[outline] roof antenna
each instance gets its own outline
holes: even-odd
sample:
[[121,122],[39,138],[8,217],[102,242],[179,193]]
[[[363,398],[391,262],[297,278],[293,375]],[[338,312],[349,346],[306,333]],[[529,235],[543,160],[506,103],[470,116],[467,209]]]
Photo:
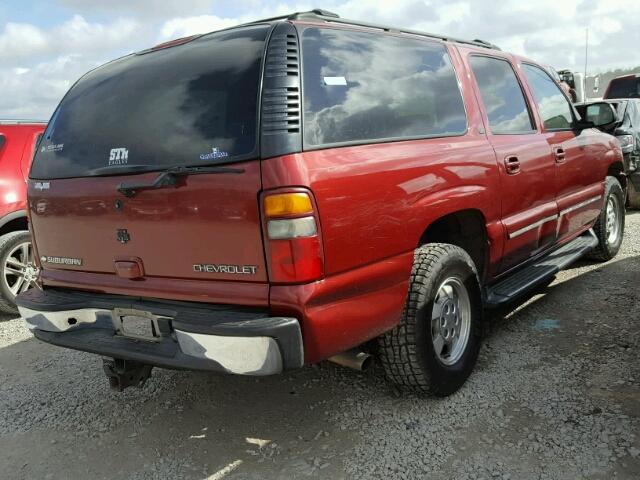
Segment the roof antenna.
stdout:
[[[586,30],[585,51],[584,77],[583,82],[583,89],[585,97],[587,96],[587,71],[588,53],[589,31],[588,27]],[[586,97],[585,100],[586,102]]]

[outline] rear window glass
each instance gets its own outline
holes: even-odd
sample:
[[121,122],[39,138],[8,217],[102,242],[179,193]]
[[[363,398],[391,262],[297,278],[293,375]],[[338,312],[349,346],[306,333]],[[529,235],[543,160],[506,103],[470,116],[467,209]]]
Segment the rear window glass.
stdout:
[[467,122],[459,85],[445,47],[435,42],[370,33],[310,27],[304,30],[302,37],[303,62],[304,132],[305,145],[310,146],[418,137],[460,135],[466,132]]
[[85,76],[72,88],[60,104],[45,133],[31,171],[31,178],[42,179],[117,173],[138,166],[152,170],[178,165],[199,165],[235,161],[255,156],[257,149],[257,112],[261,62],[268,26],[260,25],[205,35],[182,45],[131,55],[103,66]]
[[640,78],[634,77],[614,79],[610,82],[609,89],[605,98],[640,98]]

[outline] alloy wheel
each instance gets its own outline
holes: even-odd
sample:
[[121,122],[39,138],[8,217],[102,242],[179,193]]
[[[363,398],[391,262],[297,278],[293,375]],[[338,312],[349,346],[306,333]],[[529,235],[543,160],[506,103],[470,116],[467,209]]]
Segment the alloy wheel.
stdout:
[[33,254],[31,242],[24,242],[15,246],[9,253],[3,265],[3,281],[10,292],[15,296],[33,287],[37,286],[38,270],[33,261]]

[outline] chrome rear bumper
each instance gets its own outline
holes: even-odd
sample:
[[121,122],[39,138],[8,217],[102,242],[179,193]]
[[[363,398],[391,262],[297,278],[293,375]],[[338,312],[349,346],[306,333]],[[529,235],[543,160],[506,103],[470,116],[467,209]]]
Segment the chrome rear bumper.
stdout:
[[[17,301],[21,316],[38,339],[56,345],[115,358],[120,358],[162,367],[201,370],[209,370],[242,375],[270,375],[303,365],[303,348],[300,327],[297,319],[284,317],[271,317],[258,310],[228,306],[170,302],[48,289],[43,291],[33,289],[19,296]],[[136,311],[155,320],[157,337],[147,340],[125,336],[114,326],[114,313],[121,309]]]

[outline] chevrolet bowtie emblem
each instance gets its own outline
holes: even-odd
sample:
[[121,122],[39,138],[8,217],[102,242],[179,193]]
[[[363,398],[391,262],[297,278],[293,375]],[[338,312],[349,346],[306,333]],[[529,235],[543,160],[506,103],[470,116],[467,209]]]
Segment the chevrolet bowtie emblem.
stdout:
[[119,229],[118,228],[116,237],[119,242],[123,244],[127,243],[130,239],[130,235],[126,229]]

